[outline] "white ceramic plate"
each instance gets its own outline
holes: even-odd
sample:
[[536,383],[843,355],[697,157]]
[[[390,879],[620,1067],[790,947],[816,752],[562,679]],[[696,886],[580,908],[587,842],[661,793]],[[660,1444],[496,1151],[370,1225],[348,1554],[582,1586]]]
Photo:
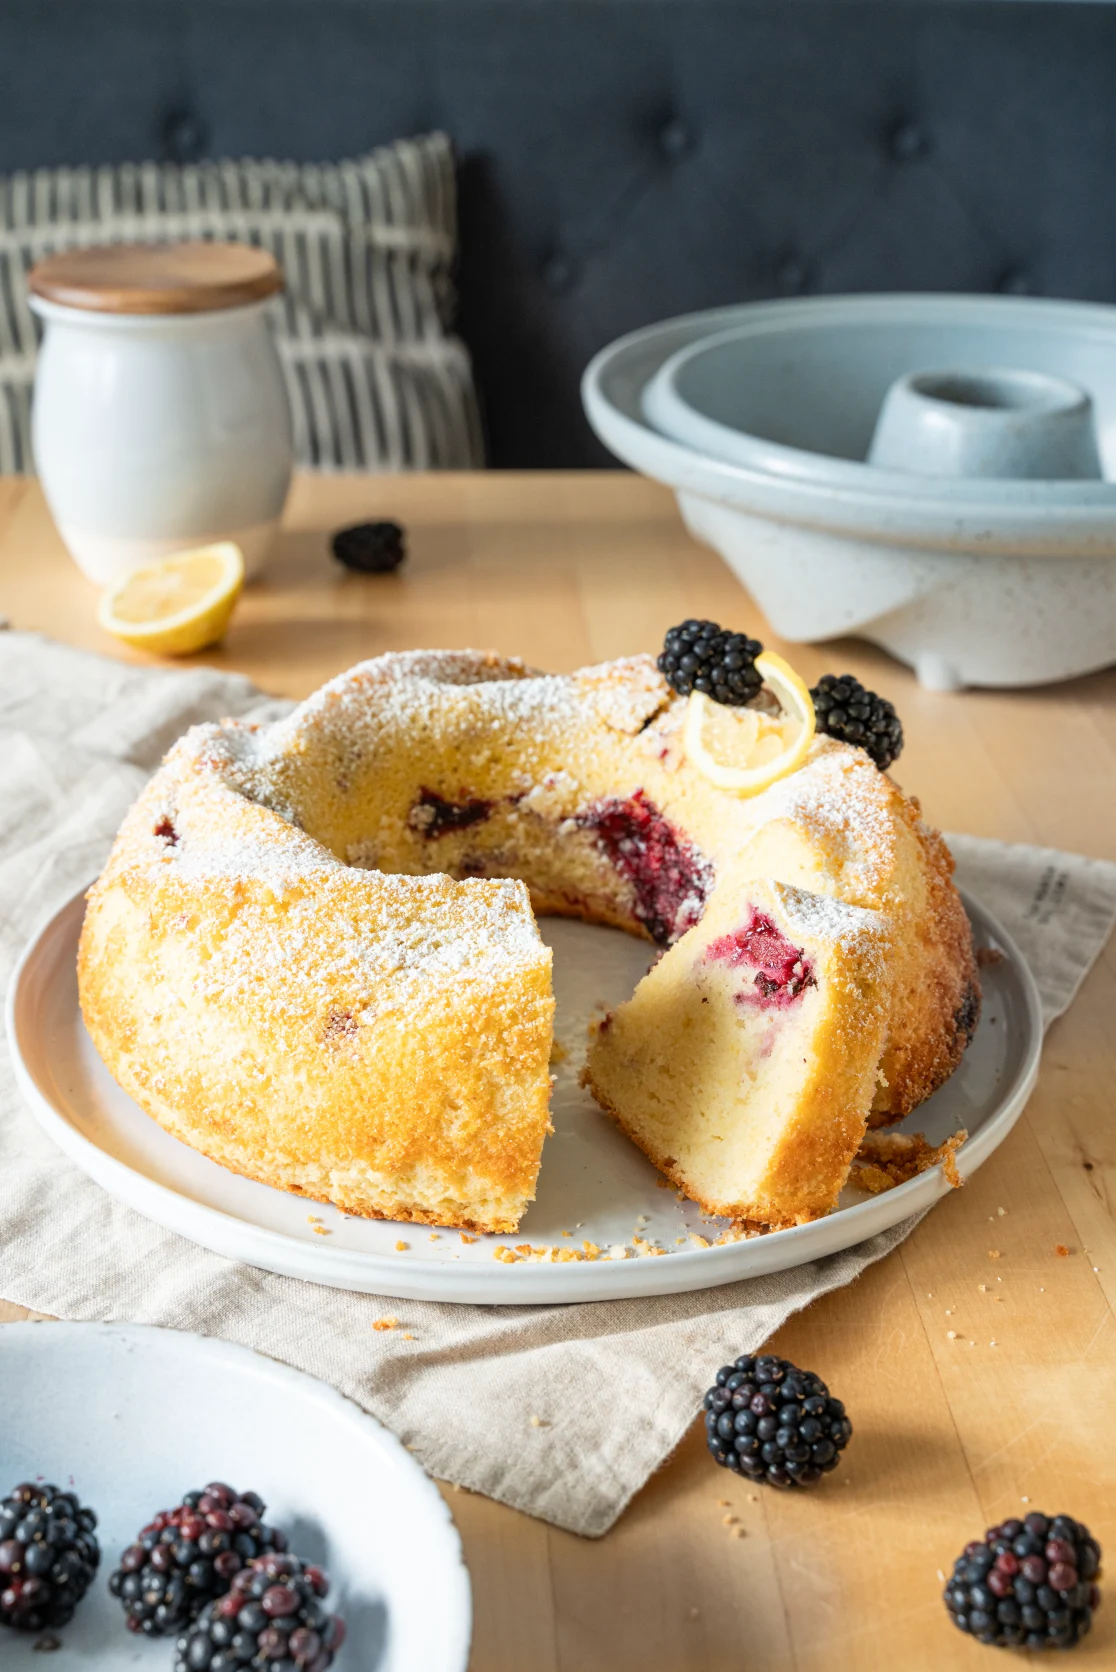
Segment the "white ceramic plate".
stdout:
[[0,1660],[5,1672],[86,1672],[138,1668],[170,1672],[173,1642],[137,1639],[125,1632],[120,1605],[107,1591],[107,1579],[122,1551],[154,1513],[212,1479],[226,1480],[237,1489],[258,1491],[267,1505],[267,1521],[287,1531],[294,1552],[324,1565],[333,1582],[327,1603],[348,1625],[348,1639],[335,1660],[336,1672],[465,1672],[471,1631],[470,1587],[454,1523],[435,1486],[397,1440],[351,1402],[316,1380],[239,1346],[179,1332],[130,1325],[25,1323],[0,1326],[0,1382],[5,1394],[0,1432],[0,1497],[21,1480],[42,1478],[73,1489],[97,1514],[102,1567],[70,1625],[54,1633],[64,1646],[47,1658],[33,1646],[43,1634],[0,1630]]
[[[725,1227],[660,1185],[660,1176],[576,1083],[594,1007],[624,1000],[648,967],[649,947],[621,932],[547,918],[540,927],[555,954],[556,1034],[563,1051],[551,1108],[555,1131],[545,1148],[537,1196],[516,1235],[463,1240],[457,1232],[359,1219],[233,1175],[164,1133],[111,1079],[83,1027],[77,1000],[75,962],[84,902],[79,894],[49,921],[27,949],[13,982],[7,1015],[13,1060],[28,1105],[63,1150],[104,1188],[148,1217],[223,1255],[275,1272],[343,1288],[395,1297],[482,1303],[563,1303],[700,1289],[797,1265],[858,1243],[929,1205],[949,1188],[938,1168],[876,1198],[845,1191],[840,1211],[811,1224],[717,1247],[695,1247],[690,1232],[713,1240]],[[961,1173],[971,1173],[1007,1135],[1034,1085],[1042,1042],[1041,1005],[1032,977],[1010,940],[980,908],[967,901],[978,944],[998,948],[1007,956],[984,971],[985,1008],[977,1036],[953,1078],[906,1123],[937,1143],[964,1125],[971,1137],[960,1153]],[[595,1244],[602,1258],[560,1263],[497,1259],[496,1248],[523,1245],[574,1249]],[[667,1251],[660,1257],[634,1254],[634,1236]]]

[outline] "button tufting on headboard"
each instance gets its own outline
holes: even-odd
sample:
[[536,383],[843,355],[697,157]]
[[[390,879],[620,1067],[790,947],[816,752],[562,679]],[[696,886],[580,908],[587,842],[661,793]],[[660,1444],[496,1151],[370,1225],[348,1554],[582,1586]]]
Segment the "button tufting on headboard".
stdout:
[[560,253],[555,252],[548,256],[541,269],[543,281],[552,293],[563,294],[572,289],[577,276],[577,270],[573,261]]
[[162,160],[179,163],[197,162],[205,155],[207,140],[206,129],[198,116],[188,110],[178,109],[169,114],[163,123],[162,134]]
[[664,157],[670,161],[678,161],[688,154],[693,147],[693,136],[689,127],[680,117],[673,117],[663,123],[658,134],[659,148]]
[[1001,274],[994,287],[1001,294],[1024,296],[1038,294],[1038,288],[1029,274],[1023,269],[1016,267],[1010,267]]
[[912,120],[905,120],[894,124],[888,138],[888,148],[894,161],[901,163],[910,163],[926,158],[932,149],[931,136],[919,122]]

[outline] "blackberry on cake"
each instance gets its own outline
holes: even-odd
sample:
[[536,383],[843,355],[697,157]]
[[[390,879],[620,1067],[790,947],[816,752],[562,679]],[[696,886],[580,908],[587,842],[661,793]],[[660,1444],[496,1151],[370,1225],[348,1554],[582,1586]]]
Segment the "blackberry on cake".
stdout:
[[23,1482],[0,1502],[0,1623],[19,1630],[36,1631],[68,1625],[94,1577],[101,1557],[95,1533],[96,1513],[81,1504],[76,1494],[51,1484]]
[[762,644],[744,634],[728,631],[711,621],[691,619],[667,630],[657,666],[673,689],[684,697],[696,689],[729,706],[743,706],[758,694],[763,682],[754,662],[763,649]]
[[818,731],[865,750],[881,771],[887,770],[901,753],[904,742],[902,724],[892,703],[867,689],[851,674],[825,674],[811,691]]
[[743,1355],[719,1370],[704,1399],[707,1445],[717,1463],[749,1479],[782,1488],[810,1486],[836,1467],[853,1431],[842,1401],[833,1397],[820,1377],[774,1355]]
[[401,565],[406,554],[403,528],[398,523],[388,520],[361,523],[342,529],[333,536],[331,547],[334,557],[345,567],[358,573],[390,573]]
[[176,1643],[175,1672],[239,1672],[244,1666],[272,1672],[326,1672],[347,1636],[343,1621],[322,1607],[329,1590],[329,1579],[322,1569],[291,1555],[268,1555],[252,1562],[237,1574],[225,1596],[206,1605],[192,1627],[181,1633]]
[[982,1538],[969,1543],[956,1561],[943,1596],[954,1625],[984,1644],[1035,1650],[1072,1648],[1089,1630],[1101,1596],[1096,1582],[1100,1573],[1101,1549],[1087,1527],[1068,1516],[1032,1512],[1021,1520],[1013,1517],[989,1529]]
[[255,1492],[238,1493],[223,1482],[212,1482],[202,1490],[187,1493],[175,1508],[159,1512],[123,1553],[118,1569],[109,1577],[109,1590],[122,1601],[128,1630],[150,1636],[172,1634],[195,1618],[208,1603],[226,1594],[236,1575],[255,1559],[269,1553],[286,1551],[286,1535],[264,1524],[265,1504]]

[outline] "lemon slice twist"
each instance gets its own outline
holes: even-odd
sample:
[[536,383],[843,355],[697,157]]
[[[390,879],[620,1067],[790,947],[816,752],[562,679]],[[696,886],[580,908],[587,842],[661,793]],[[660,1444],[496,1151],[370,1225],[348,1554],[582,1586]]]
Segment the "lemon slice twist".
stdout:
[[224,634],[245,580],[241,550],[232,542],[221,542],[176,554],[138,568],[120,578],[103,596],[97,613],[100,626],[127,644],[157,655],[184,656],[216,643]]
[[802,764],[815,732],[815,712],[808,687],[791,666],[778,654],[766,652],[758,656],[755,663],[767,689],[779,702],[781,713],[773,716],[759,709],[731,707],[716,703],[703,692],[693,691],[689,696],[683,731],[683,745],[687,758],[714,786],[741,796],[755,795]]

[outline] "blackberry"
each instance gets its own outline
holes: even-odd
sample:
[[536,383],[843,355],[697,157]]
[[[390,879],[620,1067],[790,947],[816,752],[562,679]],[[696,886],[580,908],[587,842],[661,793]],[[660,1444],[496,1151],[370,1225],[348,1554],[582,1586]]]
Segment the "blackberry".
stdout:
[[690,619],[668,630],[657,665],[673,689],[683,696],[696,689],[729,706],[744,706],[757,695],[762,685],[762,677],[755,666],[755,658],[762,653],[763,645],[743,634],[725,631],[715,622]]
[[188,1492],[176,1508],[158,1513],[121,1556],[118,1569],[109,1577],[109,1590],[122,1601],[128,1630],[156,1637],[175,1632],[196,1618],[208,1603],[226,1594],[235,1576],[256,1557],[286,1550],[286,1535],[262,1523],[266,1505],[252,1492],[239,1494],[222,1482],[211,1483],[202,1491]]
[[864,749],[880,770],[885,770],[899,757],[904,743],[902,724],[891,702],[865,689],[853,675],[823,675],[811,692],[815,710],[817,730]]
[[205,1606],[194,1625],[177,1638],[174,1672],[237,1672],[246,1667],[276,1672],[326,1672],[345,1639],[346,1629],[341,1618],[327,1613],[321,1604],[330,1587],[325,1572],[290,1555],[270,1554],[253,1561],[236,1575],[227,1594]]
[[957,1559],[943,1596],[955,1626],[985,1644],[1036,1649],[1073,1647],[1088,1631],[1100,1599],[1097,1580],[1102,1552],[1087,1527],[1068,1516],[1031,1513],[1021,1520],[1013,1517],[987,1531],[982,1540],[971,1541]]
[[773,1355],[744,1355],[718,1371],[715,1384],[704,1397],[707,1444],[716,1462],[756,1482],[764,1481],[778,1487],[809,1486],[838,1465],[839,1456],[851,1437],[852,1427],[841,1401],[832,1397],[821,1378]]
[[332,538],[331,549],[334,557],[348,569],[362,573],[388,573],[399,567],[406,555],[403,528],[393,521],[382,520],[357,524],[338,531]]
[[98,1521],[93,1511],[81,1505],[75,1493],[47,1484],[22,1483],[0,1502],[0,1624],[33,1632],[67,1625],[93,1579],[101,1558],[94,1530]]

